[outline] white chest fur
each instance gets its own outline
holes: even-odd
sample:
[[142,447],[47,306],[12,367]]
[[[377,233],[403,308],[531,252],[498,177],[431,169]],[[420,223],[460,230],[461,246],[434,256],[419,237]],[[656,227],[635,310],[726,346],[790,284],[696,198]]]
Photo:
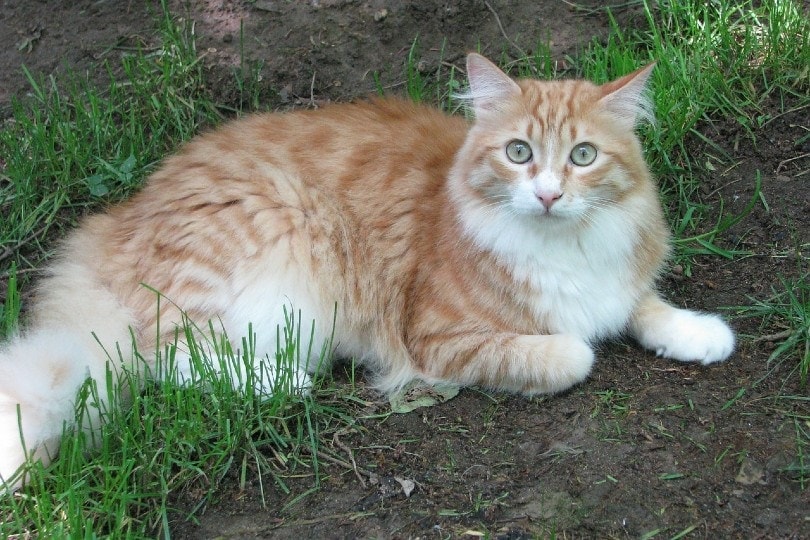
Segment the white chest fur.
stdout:
[[572,333],[586,340],[593,340],[619,333],[625,328],[632,310],[647,283],[636,275],[634,251],[638,242],[639,225],[624,211],[614,208],[602,209],[590,215],[586,226],[563,219],[546,216],[533,217],[489,212],[468,208],[462,220],[468,233],[479,247],[491,251],[510,269],[516,281],[529,284],[535,293],[528,301],[534,309],[537,318],[553,333]]

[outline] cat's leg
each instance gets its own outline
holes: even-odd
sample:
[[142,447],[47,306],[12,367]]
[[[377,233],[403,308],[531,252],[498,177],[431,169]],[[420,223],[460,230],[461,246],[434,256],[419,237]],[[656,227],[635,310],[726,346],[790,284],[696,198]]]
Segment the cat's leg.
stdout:
[[734,348],[735,340],[732,330],[721,318],[715,315],[696,312],[671,306],[658,297],[655,293],[649,292],[637,305],[631,318],[630,331],[642,346],[655,352],[660,356],[681,361],[694,361],[708,364],[724,360],[731,354]]
[[506,333],[474,331],[457,331],[431,334],[413,344],[418,366],[428,379],[457,382],[463,385],[480,385],[495,389],[529,394],[554,393],[563,391],[585,379],[590,372],[594,359],[594,353],[590,346],[580,338],[572,334],[526,335]]

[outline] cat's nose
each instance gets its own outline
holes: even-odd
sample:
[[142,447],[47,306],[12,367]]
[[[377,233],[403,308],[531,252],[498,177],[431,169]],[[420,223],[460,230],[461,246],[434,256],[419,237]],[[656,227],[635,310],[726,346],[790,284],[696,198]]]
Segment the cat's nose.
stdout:
[[534,193],[543,206],[548,210],[560,199],[561,199],[564,193],[561,191],[545,191],[539,190]]

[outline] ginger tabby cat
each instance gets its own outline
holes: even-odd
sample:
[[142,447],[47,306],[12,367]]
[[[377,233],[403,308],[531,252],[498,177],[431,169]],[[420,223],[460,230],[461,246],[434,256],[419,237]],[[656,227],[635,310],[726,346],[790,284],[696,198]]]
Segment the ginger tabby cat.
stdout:
[[[77,390],[89,376],[103,387],[107,362],[140,370],[131,353],[135,346],[147,363],[155,363],[155,351],[174,341],[183,313],[203,328],[214,319],[238,347],[250,324],[256,334],[257,364],[276,351],[276,327],[284,322],[284,306],[292,306],[315,324],[316,344],[330,337],[335,308],[334,356],[357,359],[369,368],[380,391],[393,391],[413,379],[453,382],[527,394],[560,392],[585,379],[594,363],[593,343],[625,332],[662,357],[707,364],[727,359],[734,347],[734,334],[720,318],[673,307],[659,298],[654,284],[669,251],[669,232],[634,127],[653,116],[645,88],[652,65],[600,86],[581,80],[551,81],[513,80],[479,54],[467,58],[471,121],[393,97],[283,114],[260,114],[236,121],[196,138],[163,164],[131,200],[87,220],[68,238],[41,282],[25,330],[0,350],[0,475],[13,490],[22,480],[10,480],[26,458],[19,436],[34,459],[51,460],[65,422],[72,425]],[[297,374],[305,388],[314,359]],[[188,364],[181,333],[177,357]],[[159,309],[155,290],[165,297]]]

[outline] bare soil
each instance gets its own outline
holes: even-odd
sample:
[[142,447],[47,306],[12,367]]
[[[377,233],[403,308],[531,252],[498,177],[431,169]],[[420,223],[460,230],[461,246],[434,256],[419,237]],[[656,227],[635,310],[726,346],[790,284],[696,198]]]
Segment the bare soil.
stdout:
[[[324,449],[342,457],[343,463],[322,461],[323,485],[312,493],[313,476],[285,477],[291,493],[278,490],[271,475],[249,477],[242,490],[235,474],[193,522],[178,516],[172,531],[177,538],[444,538],[483,533],[506,540],[556,534],[566,537],[638,537],[658,529],[662,538],[685,532],[689,538],[810,538],[810,493],[791,469],[801,459],[793,414],[809,415],[807,404],[777,397],[808,394],[788,372],[795,359],[778,366],[766,362],[775,344],[756,337],[781,330],[776,326],[762,328],[755,319],[732,319],[741,336],[738,350],[727,363],[709,368],[662,361],[626,342],[603,344],[599,362],[587,382],[562,395],[535,400],[468,389],[447,403],[401,415],[383,415],[388,404],[360,383],[354,394],[365,401],[351,409],[358,423],[323,441]],[[173,12],[196,21],[197,47],[204,56],[208,84],[222,104],[238,104],[240,96],[232,74],[244,64],[261,70],[263,105],[275,108],[310,106],[369,95],[380,85],[392,93],[402,92],[405,58],[418,35],[425,74],[450,64],[462,68],[464,52],[478,48],[491,57],[516,57],[550,38],[552,54],[562,62],[591,39],[605,35],[609,22],[604,12],[577,11],[564,1],[415,2],[331,0],[173,1]],[[720,119],[702,129],[726,154],[698,139],[687,141],[696,163],[706,164],[702,201],[716,210],[740,211],[751,197],[757,170],[762,176],[762,200],[751,214],[720,239],[722,247],[748,250],[751,255],[730,261],[717,257],[698,258],[688,278],[678,266],[662,281],[662,291],[678,305],[714,311],[768,297],[781,277],[799,276],[809,269],[801,250],[810,243],[808,111],[790,111],[790,103],[775,99],[763,105],[768,119],[752,141],[735,122]],[[114,62],[128,45],[153,43],[156,3],[85,0],[57,2],[0,2],[0,112],[29,89],[20,67],[60,79],[67,69],[104,80],[99,61]],[[631,8],[617,10],[620,25],[636,25],[641,13]],[[196,494],[183,493],[176,502],[178,508],[193,508]],[[413,481],[413,491],[406,497],[405,481]],[[338,368],[338,384],[349,385]],[[347,467],[353,458],[359,471]]]

